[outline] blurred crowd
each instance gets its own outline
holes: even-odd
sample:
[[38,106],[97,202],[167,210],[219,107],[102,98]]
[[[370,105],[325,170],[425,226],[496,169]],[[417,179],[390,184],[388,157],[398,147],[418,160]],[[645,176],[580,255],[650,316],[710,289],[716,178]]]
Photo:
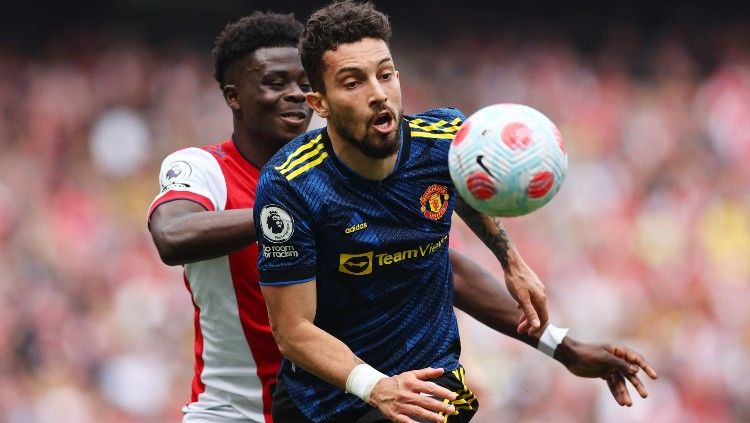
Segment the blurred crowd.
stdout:
[[[481,106],[508,101],[536,106],[556,122],[566,140],[570,161],[569,175],[556,199],[532,215],[505,220],[513,240],[546,285],[553,322],[581,341],[619,341],[641,352],[660,373],[659,381],[645,381],[651,396],[626,409],[615,405],[603,381],[579,379],[542,354],[459,314],[467,379],[482,403],[475,422],[750,422],[750,239],[750,52],[730,35],[715,40],[715,60],[706,65],[676,35],[659,38],[642,51],[617,34],[606,48],[584,54],[560,37],[531,42],[503,37],[457,38],[441,43],[396,42],[394,49],[407,113],[449,104],[469,114]],[[85,36],[54,41],[34,55],[0,44],[0,422],[179,422],[181,405],[189,399],[193,344],[192,305],[178,268],[162,265],[152,245],[145,221],[147,208],[158,189],[158,165],[167,154],[179,148],[214,143],[231,135],[231,115],[213,78],[209,51],[176,45],[157,48],[145,43]],[[459,221],[450,242],[501,276],[499,264]]]

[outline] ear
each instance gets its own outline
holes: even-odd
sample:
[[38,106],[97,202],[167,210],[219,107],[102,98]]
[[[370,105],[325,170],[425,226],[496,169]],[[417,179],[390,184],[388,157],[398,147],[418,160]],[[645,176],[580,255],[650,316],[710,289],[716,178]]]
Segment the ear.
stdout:
[[307,103],[321,118],[325,119],[329,116],[329,111],[327,102],[322,94],[318,92],[309,92],[305,94]]
[[226,104],[233,110],[240,110],[241,108],[238,96],[239,96],[238,91],[234,84],[228,84],[223,87],[222,92],[225,99]]

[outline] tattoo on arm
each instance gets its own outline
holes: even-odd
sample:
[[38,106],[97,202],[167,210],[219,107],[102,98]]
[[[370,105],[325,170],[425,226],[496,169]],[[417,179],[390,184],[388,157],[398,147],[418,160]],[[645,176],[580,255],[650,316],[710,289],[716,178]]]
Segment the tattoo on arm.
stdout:
[[499,217],[487,216],[475,210],[462,199],[458,197],[455,210],[465,223],[483,242],[496,256],[504,270],[508,269],[509,258],[508,257],[511,245],[508,235]]

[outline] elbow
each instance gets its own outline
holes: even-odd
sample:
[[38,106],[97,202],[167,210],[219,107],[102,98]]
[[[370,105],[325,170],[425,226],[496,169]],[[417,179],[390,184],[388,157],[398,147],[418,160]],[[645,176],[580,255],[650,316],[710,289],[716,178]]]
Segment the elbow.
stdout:
[[165,264],[169,266],[176,266],[185,264],[187,264],[173,255],[160,253],[159,256],[160,254],[161,261]]
[[173,266],[185,264],[179,257],[179,248],[176,241],[171,239],[168,233],[164,230],[152,230],[152,238],[161,260],[165,265]]
[[289,331],[275,323],[272,320],[270,325],[274,339],[282,356],[289,357],[295,355],[292,351],[294,343],[291,335]]

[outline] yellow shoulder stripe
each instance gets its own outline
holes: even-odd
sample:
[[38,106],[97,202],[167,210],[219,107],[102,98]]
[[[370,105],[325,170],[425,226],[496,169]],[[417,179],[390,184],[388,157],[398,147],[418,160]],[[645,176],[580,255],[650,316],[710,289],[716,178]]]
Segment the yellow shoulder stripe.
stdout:
[[455,135],[456,134],[450,133],[435,133],[415,131],[412,131],[411,134],[412,137],[439,138],[437,139],[453,139]]
[[297,166],[309,159],[319,154],[324,147],[322,143],[319,143],[313,150],[301,156],[287,165],[285,168],[280,170],[280,174],[284,175],[288,173]]
[[291,161],[296,157],[301,154],[305,151],[310,149],[314,147],[316,143],[318,143],[322,137],[322,133],[308,142],[299,147],[287,157],[287,159],[282,165],[274,167],[277,170],[282,170],[289,166]]
[[314,160],[297,169],[286,176],[286,180],[291,180],[308,170],[318,165],[324,161],[328,156],[328,152],[323,152]]
[[461,118],[454,118],[450,123],[444,120],[440,120],[436,122],[432,123],[425,122],[423,119],[417,118],[412,120],[408,121],[412,136],[443,139],[452,139],[460,127]]

